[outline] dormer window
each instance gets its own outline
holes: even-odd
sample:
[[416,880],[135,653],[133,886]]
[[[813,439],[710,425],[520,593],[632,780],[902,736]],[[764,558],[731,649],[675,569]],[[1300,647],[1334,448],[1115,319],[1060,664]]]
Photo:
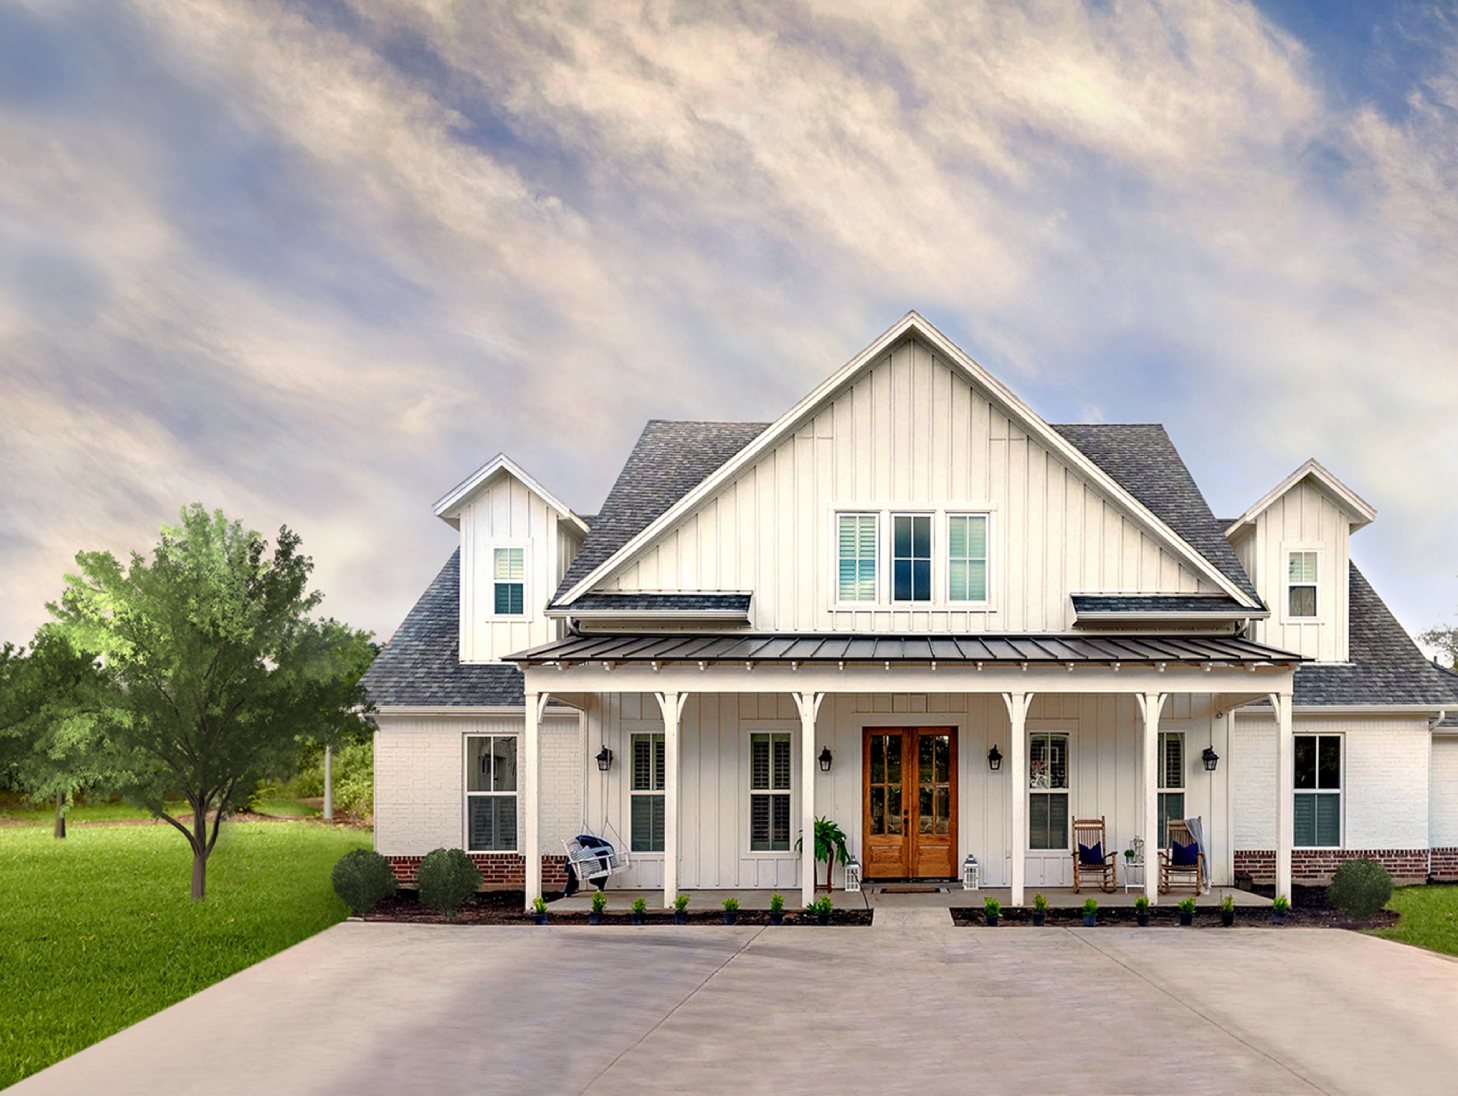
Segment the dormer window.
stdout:
[[506,548],[498,547],[493,550],[494,613],[499,616],[519,616],[525,613],[525,583],[524,548],[518,547]]
[[1318,553],[1314,551],[1293,551],[1288,553],[1288,595],[1287,616],[1291,618],[1316,618],[1318,614],[1318,596],[1317,592],[1318,570]]

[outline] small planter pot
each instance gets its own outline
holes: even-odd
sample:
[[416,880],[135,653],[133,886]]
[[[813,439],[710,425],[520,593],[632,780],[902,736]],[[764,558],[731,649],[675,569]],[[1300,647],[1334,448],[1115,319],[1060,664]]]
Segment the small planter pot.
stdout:
[[784,920],[784,915],[783,911],[771,911],[769,915],[769,925],[782,925]]
[[543,912],[539,913],[534,913],[533,918],[536,925],[547,925],[549,916],[548,912]]
[[631,914],[631,919],[633,924],[642,925],[646,923],[646,912],[633,911]]
[[1032,924],[1036,927],[1043,927],[1046,922],[1046,911],[1034,911],[1032,915]]
[[816,924],[824,926],[830,923],[830,911],[821,911],[816,913]]
[[688,915],[686,911],[675,910],[673,916],[675,924],[682,925],[686,925],[688,922]]
[[1221,910],[1220,915],[1221,923],[1223,927],[1232,927],[1235,920],[1235,912],[1232,910]]
[[1097,914],[1086,914],[1083,915],[1083,923],[1084,927],[1097,927]]
[[1148,927],[1150,923],[1150,914],[1147,912],[1136,912],[1136,923],[1138,927]]
[[999,915],[991,914],[985,914],[985,916],[987,927],[997,927],[1000,919]]
[[1272,909],[1272,922],[1277,925],[1284,925],[1286,920],[1287,911],[1283,910],[1276,910]]
[[723,918],[723,923],[726,925],[734,925],[737,923],[738,911],[724,911]]
[[1188,927],[1192,925],[1193,919],[1193,913],[1188,911],[1181,910],[1179,913],[1179,924],[1184,927]]
[[589,924],[594,925],[598,925],[602,923],[603,916],[602,912],[594,911],[589,912]]

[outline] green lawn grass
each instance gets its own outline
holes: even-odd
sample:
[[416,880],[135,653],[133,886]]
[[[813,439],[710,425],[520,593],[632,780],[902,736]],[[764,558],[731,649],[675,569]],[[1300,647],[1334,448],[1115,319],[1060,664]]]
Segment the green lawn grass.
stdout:
[[76,827],[63,842],[43,828],[11,826],[0,830],[0,1089],[343,919],[348,911],[332,890],[328,874],[336,859],[352,848],[370,846],[369,833],[305,823],[225,823],[208,869],[208,900],[193,904],[189,898],[191,853],[184,839],[168,826]]
[[1458,885],[1429,885],[1397,888],[1387,906],[1400,914],[1400,921],[1393,927],[1374,931],[1376,935],[1452,955],[1458,955]]
[[[68,823],[134,821],[153,821],[147,809],[117,800],[111,801],[73,803],[67,811]],[[0,823],[45,826],[53,826],[54,807],[48,803],[38,804],[16,796],[0,797]],[[321,812],[318,808],[286,794],[281,793],[260,799],[257,809],[259,814],[283,817],[318,817]],[[184,801],[169,801],[166,806],[174,818],[185,819],[191,810]]]

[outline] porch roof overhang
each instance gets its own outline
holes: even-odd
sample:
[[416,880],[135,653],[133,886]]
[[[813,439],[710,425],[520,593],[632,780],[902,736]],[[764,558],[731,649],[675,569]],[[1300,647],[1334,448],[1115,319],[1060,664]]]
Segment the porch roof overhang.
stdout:
[[743,634],[644,634],[575,635],[506,657],[524,670],[530,688],[558,691],[783,691],[860,692],[886,691],[967,692],[1017,691],[1104,692],[1190,691],[1253,694],[1291,690],[1294,671],[1303,657],[1237,636],[1020,634],[998,635],[811,633]]

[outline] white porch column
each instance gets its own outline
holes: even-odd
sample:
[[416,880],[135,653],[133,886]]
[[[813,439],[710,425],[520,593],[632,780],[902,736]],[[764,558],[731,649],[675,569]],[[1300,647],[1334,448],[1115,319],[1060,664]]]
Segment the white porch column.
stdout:
[[1158,739],[1160,715],[1168,694],[1135,694],[1143,721],[1141,745],[1142,749],[1142,788],[1143,816],[1142,835],[1144,843],[1144,893],[1152,906],[1158,902],[1158,858],[1159,840],[1158,817]]
[[664,727],[664,845],[663,902],[664,908],[671,908],[678,892],[679,832],[678,828],[680,731],[681,716],[688,693],[660,692],[655,694],[661,710]]
[[1026,731],[1026,719],[1033,697],[1032,693],[1003,693],[1003,698],[1009,714],[1011,733],[1010,749],[1011,771],[1011,880],[1010,907],[1024,906],[1025,890],[1025,864],[1028,841],[1027,813],[1028,795],[1028,747]]
[[524,724],[518,783],[523,815],[522,846],[524,861],[524,886],[526,907],[529,911],[533,901],[542,896],[542,867],[539,822],[540,807],[539,750],[540,721],[550,695],[545,692],[526,691],[524,698]]
[[801,859],[802,907],[808,907],[815,899],[816,862],[814,837],[815,817],[815,775],[817,768],[815,745],[816,721],[821,703],[824,697],[824,693],[794,693],[793,697],[800,715],[801,725],[801,783],[800,794],[801,816]]
[[1294,741],[1291,693],[1271,693],[1270,699],[1276,719],[1277,733],[1276,870],[1275,890],[1278,895],[1290,896],[1292,883],[1292,852],[1294,844]]

